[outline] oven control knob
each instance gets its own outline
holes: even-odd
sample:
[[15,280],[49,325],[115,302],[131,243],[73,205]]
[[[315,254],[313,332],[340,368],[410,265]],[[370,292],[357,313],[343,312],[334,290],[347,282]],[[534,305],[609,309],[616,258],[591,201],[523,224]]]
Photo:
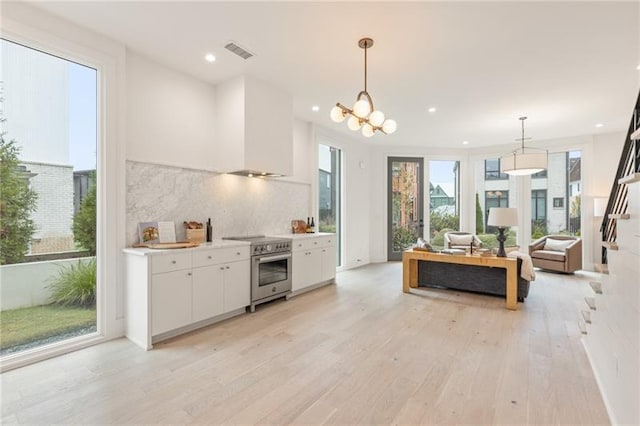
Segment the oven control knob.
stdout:
[[272,289],[272,293],[275,293],[276,291],[276,287],[273,287]]
[[270,245],[266,245],[266,251],[270,252],[271,250],[272,252],[272,246]]

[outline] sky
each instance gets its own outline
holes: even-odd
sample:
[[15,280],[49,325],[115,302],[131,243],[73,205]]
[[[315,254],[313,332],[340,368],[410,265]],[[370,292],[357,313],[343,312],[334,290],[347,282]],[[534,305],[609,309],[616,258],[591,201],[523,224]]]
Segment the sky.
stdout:
[[68,61],[69,105],[69,147],[70,161],[73,166],[74,170],[94,170],[96,166],[97,106],[97,70]]

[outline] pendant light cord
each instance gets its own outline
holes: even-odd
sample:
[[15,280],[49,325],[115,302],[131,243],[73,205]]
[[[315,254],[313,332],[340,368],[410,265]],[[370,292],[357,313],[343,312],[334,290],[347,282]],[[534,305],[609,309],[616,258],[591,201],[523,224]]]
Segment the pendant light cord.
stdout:
[[368,44],[369,43],[365,42],[364,53],[364,91],[367,92],[367,52]]

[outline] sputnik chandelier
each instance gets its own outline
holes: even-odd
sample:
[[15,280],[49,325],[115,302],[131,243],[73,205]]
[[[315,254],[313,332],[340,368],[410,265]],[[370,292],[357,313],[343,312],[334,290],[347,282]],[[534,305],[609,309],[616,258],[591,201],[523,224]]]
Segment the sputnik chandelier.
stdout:
[[367,90],[367,49],[373,46],[373,39],[369,38],[363,38],[358,41],[358,46],[364,50],[364,90],[359,92],[355,103],[352,110],[338,102],[331,110],[330,116],[333,121],[338,123],[344,121],[349,116],[347,124],[349,129],[356,131],[360,129],[365,137],[372,137],[376,131],[380,131],[386,134],[391,134],[396,131],[397,125],[395,121],[390,119],[385,119],[385,115],[380,111],[374,109],[373,102]]

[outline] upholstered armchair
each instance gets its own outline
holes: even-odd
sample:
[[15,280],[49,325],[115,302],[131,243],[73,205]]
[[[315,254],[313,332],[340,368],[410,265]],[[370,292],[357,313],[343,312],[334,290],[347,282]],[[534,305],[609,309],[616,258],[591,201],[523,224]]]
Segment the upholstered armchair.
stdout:
[[450,249],[454,248],[463,249],[469,248],[472,241],[474,248],[478,248],[482,246],[482,241],[474,234],[467,232],[452,231],[445,233],[444,238],[444,249]]
[[540,238],[529,245],[529,254],[535,267],[566,273],[573,273],[577,270],[582,269],[582,243],[580,238],[571,236],[561,235],[551,235]]

